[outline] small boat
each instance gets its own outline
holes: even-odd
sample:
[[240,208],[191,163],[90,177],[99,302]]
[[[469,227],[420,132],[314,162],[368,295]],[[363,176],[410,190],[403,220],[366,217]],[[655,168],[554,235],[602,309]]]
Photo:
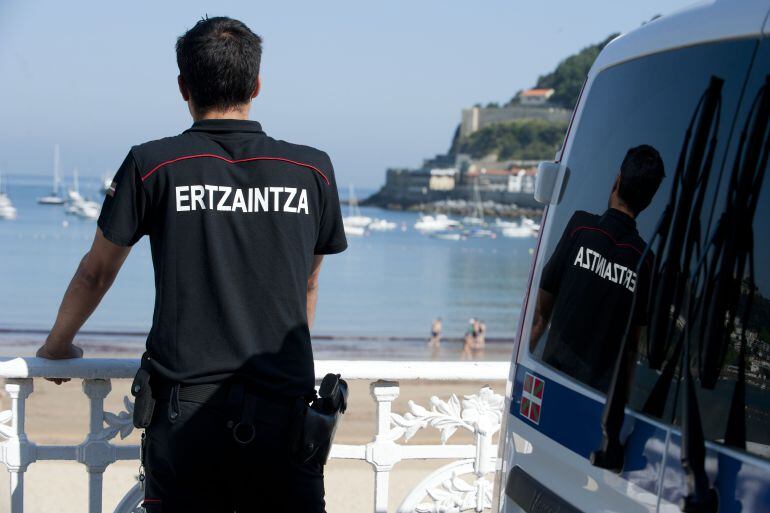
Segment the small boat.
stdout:
[[0,219],[9,220],[16,219],[17,215],[17,211],[7,194],[3,191],[2,186],[2,177],[0,173]]
[[368,230],[373,231],[389,231],[393,230],[397,228],[397,224],[394,222],[388,221],[384,219],[376,219],[370,223],[367,227]]
[[462,240],[465,236],[462,232],[451,230],[444,231],[435,231],[430,234],[430,237],[441,240],[456,241]]
[[107,193],[112,188],[112,184],[113,182],[112,177],[108,176],[104,176],[103,178],[102,176],[102,192]]
[[497,233],[491,230],[484,228],[478,227],[468,229],[466,233],[468,237],[477,238],[491,238],[493,239],[497,237]]
[[[7,220],[14,220],[17,216],[17,212],[16,208],[9,204],[7,205],[0,205],[0,219]],[[8,198],[4,194],[0,193],[0,202]]]
[[470,215],[463,218],[462,223],[469,226],[477,226],[486,227],[487,223],[484,218],[484,210],[478,185],[478,181],[475,179],[473,186],[473,195],[472,199],[473,203],[473,213]]
[[531,219],[527,218],[528,217],[523,217],[521,222],[522,226],[525,226],[530,228],[535,232],[539,232],[541,226]]
[[461,224],[455,220],[449,218],[443,214],[437,214],[436,216],[428,215],[421,215],[418,219],[414,226],[415,229],[422,232],[430,232],[445,231],[447,230],[461,228]]
[[358,227],[364,229],[374,221],[371,217],[365,216],[361,214],[357,199],[352,185],[349,186],[348,211],[348,216],[344,217],[343,220],[347,231],[347,227]]
[[462,224],[470,226],[486,226],[487,224],[484,219],[480,217],[471,216],[467,216],[462,219]]
[[511,238],[518,238],[533,237],[534,233],[532,228],[526,226],[518,225],[516,226],[511,226],[503,228],[502,232],[503,236]]
[[347,237],[361,237],[366,235],[366,228],[361,226],[357,226],[346,224],[343,219],[344,230]]
[[40,197],[37,200],[38,204],[45,205],[62,205],[65,203],[65,199],[59,195],[60,180],[59,176],[60,156],[59,145],[57,144],[54,148],[53,184],[51,194],[46,196]]
[[74,170],[73,175],[73,188],[68,191],[68,205],[65,211],[67,214],[74,215],[81,218],[93,220],[98,218],[100,213],[100,206],[96,202],[87,200],[80,194],[79,189],[78,175],[77,170]]
[[499,229],[510,228],[514,228],[519,226],[519,222],[503,220],[499,218],[497,218],[495,222],[494,226]]
[[72,215],[85,219],[89,219],[93,220],[99,218],[100,210],[98,203],[91,201],[84,201],[67,206],[66,213]]

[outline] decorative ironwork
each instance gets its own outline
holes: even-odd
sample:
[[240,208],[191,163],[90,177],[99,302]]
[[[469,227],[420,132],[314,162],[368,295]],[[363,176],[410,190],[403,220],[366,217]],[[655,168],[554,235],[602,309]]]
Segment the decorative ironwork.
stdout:
[[493,392],[490,387],[485,386],[476,394],[464,396],[462,404],[456,395],[452,394],[448,401],[444,401],[435,396],[430,399],[431,409],[429,410],[411,401],[407,404],[410,411],[403,415],[391,413],[392,422],[395,426],[390,434],[390,438],[394,441],[402,437],[407,441],[413,437],[419,430],[430,426],[440,430],[442,444],[446,443],[458,429],[462,428],[474,433],[478,431],[491,434],[499,430],[502,418],[502,412],[504,397]]
[[103,412],[103,420],[106,425],[103,430],[95,434],[94,437],[101,440],[110,440],[119,434],[121,439],[124,439],[130,435],[134,428],[132,419],[133,417],[134,403],[126,396],[124,396],[124,403],[125,409],[119,413],[115,414],[108,412]]
[[10,439],[13,435],[13,427],[9,424],[12,418],[13,414],[11,410],[6,410],[4,411],[0,411],[0,437],[6,440]]
[[479,512],[492,507],[492,486],[485,478],[478,478],[471,484],[460,478],[460,474],[454,472],[450,478],[443,481],[440,486],[427,490],[427,494],[433,499],[433,503],[422,503],[415,507],[415,513],[457,513],[465,511],[475,511]]
[[[133,402],[127,397],[123,398],[124,410],[117,413],[104,411],[104,400],[111,390],[111,378],[126,378],[132,376],[139,361],[114,359],[80,359],[69,362],[56,362],[35,358],[0,359],[0,377],[5,379],[5,388],[11,403],[11,409],[0,412],[0,461],[9,470],[11,489],[10,509],[0,504],[0,510],[18,513],[23,511],[24,474],[31,463],[50,459],[79,461],[87,468],[89,487],[87,512],[102,513],[102,476],[105,469],[117,460],[138,460],[139,448],[135,445],[116,445],[109,442],[119,435],[123,440],[132,433]],[[487,386],[461,400],[453,393],[446,401],[432,396],[428,409],[410,401],[407,412],[402,415],[390,411],[400,392],[398,381],[382,381],[371,382],[371,394],[377,405],[377,429],[372,441],[364,445],[334,444],[331,458],[365,460],[372,466],[375,478],[374,513],[387,512],[389,474],[397,462],[413,459],[442,459],[453,461],[427,477],[405,498],[398,513],[446,513],[473,510],[479,513],[491,505],[492,485],[485,477],[494,467],[496,447],[492,445],[492,436],[499,431],[504,399]],[[33,388],[33,379],[51,375],[83,379],[83,393],[90,399],[89,429],[83,441],[72,450],[72,446],[40,446],[29,440],[25,432],[25,403]],[[349,379],[373,380],[380,378],[478,381],[492,379],[504,380],[508,372],[507,365],[501,362],[368,362],[322,361],[315,363],[318,377],[332,371],[341,373]],[[114,513],[141,513],[142,491],[135,484],[121,500]],[[434,427],[441,432],[441,445],[397,444],[398,439],[408,442],[421,428]],[[474,434],[476,443],[459,445],[446,443],[459,428]],[[61,371],[64,364],[70,373]]]

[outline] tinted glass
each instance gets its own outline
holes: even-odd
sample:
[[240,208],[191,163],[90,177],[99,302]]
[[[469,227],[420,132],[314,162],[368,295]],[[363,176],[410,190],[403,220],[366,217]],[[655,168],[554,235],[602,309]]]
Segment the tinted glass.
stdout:
[[[558,290],[549,317],[534,315],[533,337],[528,341],[533,355],[559,370],[603,392],[607,386],[631,309],[626,290],[650,291],[650,276],[644,277],[644,265],[639,268],[640,276],[631,276],[628,260],[641,260],[641,256],[631,254],[649,241],[670,198],[678,161],[694,113],[701,112],[700,102],[715,76],[721,79],[721,88],[711,127],[716,137],[713,146],[713,160],[703,192],[699,236],[702,241],[710,229],[711,211],[716,201],[719,179],[741,93],[757,43],[753,40],[739,40],[696,46],[644,57],[609,68],[598,75],[590,89],[579,124],[573,130],[571,151],[566,164],[569,170],[568,182],[558,206],[548,212],[553,224],[542,244],[546,262],[551,262],[560,240],[567,240],[568,246],[578,234],[589,232],[596,238],[585,239],[562,258],[565,262],[555,274],[564,277],[569,273],[584,272],[587,277],[578,290],[570,290],[570,303],[559,305],[559,296],[565,293],[563,287]],[[627,151],[642,144],[653,146],[663,159],[666,176],[649,205],[635,218],[637,235],[633,234],[633,224],[620,226],[620,232],[602,229],[610,195]],[[648,367],[645,324],[650,315],[642,305],[633,322],[640,327],[638,356],[631,405],[641,409],[660,373]],[[567,355],[550,359],[548,349],[560,307],[568,312],[561,317],[571,319],[562,325],[559,334],[560,347],[551,353]],[[580,254],[581,243],[591,240],[606,247],[586,261]],[[581,360],[581,365],[571,366],[566,362]],[[616,239],[619,232],[625,240]],[[606,270],[612,262],[612,273]]]
[[[759,146],[767,144],[769,128],[767,118],[760,120],[763,100],[766,109],[770,102],[766,96],[762,96],[763,88],[770,80],[770,45],[765,39],[758,50],[736,124],[734,142],[727,156],[723,180],[714,214],[714,228],[724,216],[727,220],[728,196],[740,189],[739,180],[731,180],[736,168],[746,180],[748,196],[736,202],[741,207],[750,205],[756,192],[756,210],[754,214],[734,219],[734,227],[726,231],[736,236],[724,243],[736,251],[736,262],[745,264],[736,305],[734,322],[727,327],[722,359],[715,359],[717,379],[710,385],[707,375],[702,381],[708,385],[697,388],[706,439],[728,444],[766,458],[770,458],[770,226],[767,221],[770,217],[770,183],[767,166],[762,166],[760,158],[755,166],[750,166],[752,147],[749,143],[754,133]],[[701,354],[694,354],[692,367],[706,374],[710,370],[704,368],[708,360],[702,349]],[[750,267],[749,253],[753,253],[753,273]],[[743,394],[736,395],[736,386],[743,387]],[[725,292],[711,292],[706,294],[721,296]],[[698,336],[695,342],[701,342],[704,337]]]

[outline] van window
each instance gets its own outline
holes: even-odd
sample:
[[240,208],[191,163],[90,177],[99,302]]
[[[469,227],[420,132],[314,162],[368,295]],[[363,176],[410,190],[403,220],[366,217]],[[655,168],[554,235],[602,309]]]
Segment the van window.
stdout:
[[[546,250],[540,282],[533,284],[534,310],[532,329],[525,340],[533,357],[558,371],[603,393],[607,391],[625,326],[631,316],[632,331],[638,338],[638,355],[631,405],[641,409],[659,373],[648,368],[646,330],[648,316],[645,300],[632,305],[634,292],[644,296],[651,290],[647,262],[653,255],[644,252],[671,194],[674,176],[687,129],[714,77],[721,79],[718,112],[713,125],[716,136],[714,155],[701,214],[702,238],[709,230],[718,181],[733,122],[751,60],[757,44],[755,40],[738,40],[707,44],[651,55],[614,66],[601,72],[591,85],[578,126],[573,129],[572,146],[567,162],[568,178],[559,204],[548,212],[552,224],[540,246]],[[613,190],[617,191],[619,171],[629,149],[649,144],[662,158],[666,177],[653,193],[651,203],[635,217],[608,207]]]
[[[766,177],[764,186],[760,194],[754,222],[754,285],[751,312],[749,316],[742,315],[749,296],[750,278],[747,272],[743,282],[740,306],[729,339],[719,377],[712,389],[698,387],[698,397],[705,439],[722,443],[731,438],[745,438],[745,450],[770,460],[770,235],[766,221],[770,216],[770,185]],[[741,363],[741,338],[745,328],[746,349],[743,356],[745,393],[742,399],[734,395],[739,376],[739,367]],[[679,411],[675,423],[679,423]]]
[[[725,343],[717,345],[722,352],[713,362],[718,372],[709,369],[709,358],[703,354],[707,345],[699,335],[695,340],[701,347],[693,364],[706,386],[698,387],[698,399],[701,406],[702,423],[706,439],[732,446],[765,458],[770,459],[770,342],[770,227],[767,222],[770,217],[770,175],[767,163],[762,167],[761,150],[770,137],[767,114],[761,114],[770,101],[770,41],[765,39],[757,52],[734,131],[736,141],[728,156],[714,218],[715,223],[723,215],[727,218],[727,197],[731,196],[740,211],[751,204],[756,193],[756,209],[752,219],[733,217],[732,225],[735,229],[725,230],[735,234],[733,240],[722,240],[723,247],[729,246],[745,264],[735,311],[734,323],[726,329]],[[756,135],[757,146],[736,144],[741,140],[749,141]],[[739,176],[743,178],[746,195],[742,196]],[[712,297],[722,295],[702,292],[704,296]],[[749,259],[749,253],[753,253],[753,270]],[[730,180],[738,169],[737,180]],[[756,186],[758,178],[762,180],[761,187]]]

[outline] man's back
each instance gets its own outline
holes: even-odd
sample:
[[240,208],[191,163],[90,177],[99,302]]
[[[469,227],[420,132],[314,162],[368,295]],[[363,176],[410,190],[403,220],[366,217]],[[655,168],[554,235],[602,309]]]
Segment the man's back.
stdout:
[[130,389],[135,396],[134,425],[145,430],[140,458],[144,473],[144,510],[171,513],[227,513],[253,511],[324,513],[325,509],[322,457],[306,457],[305,448],[331,445],[331,433],[309,444],[301,438],[315,378],[309,330],[314,320],[322,255],[343,251],[347,246],[332,165],[326,153],[266,137],[259,124],[248,120],[252,100],[259,94],[262,39],[241,22],[227,17],[203,18],[177,40],[178,87],[195,123],[183,134],[133,147],[117,173],[105,199],[92,247],[82,260],[66,292],[53,327],[38,355],[48,358],[77,358],[84,353],[73,342],[74,336],[105,295],[133,246],[143,235],[149,235],[156,282],[155,310],[146,352]]
[[156,283],[156,297],[152,328],[146,345],[153,370],[166,380],[183,383],[207,383],[239,376],[270,392],[295,398],[313,392],[314,373],[306,311],[307,283],[314,255],[341,252],[346,246],[331,162],[326,154],[306,146],[294,145],[267,137],[257,122],[238,120],[201,120],[183,134],[134,147],[116,176],[115,188],[106,201],[98,224],[106,237],[119,245],[131,244],[146,233],[150,236]]
[[[629,317],[633,315],[632,326],[645,325],[646,296],[649,289],[649,264],[642,265],[641,278],[636,272],[646,244],[638,234],[634,219],[616,209],[609,209],[601,216],[579,211],[573,215],[554,253],[543,272],[541,288],[556,297],[549,331],[543,355],[545,361],[600,389],[606,388]],[[641,288],[634,312],[630,311],[636,287]]]

